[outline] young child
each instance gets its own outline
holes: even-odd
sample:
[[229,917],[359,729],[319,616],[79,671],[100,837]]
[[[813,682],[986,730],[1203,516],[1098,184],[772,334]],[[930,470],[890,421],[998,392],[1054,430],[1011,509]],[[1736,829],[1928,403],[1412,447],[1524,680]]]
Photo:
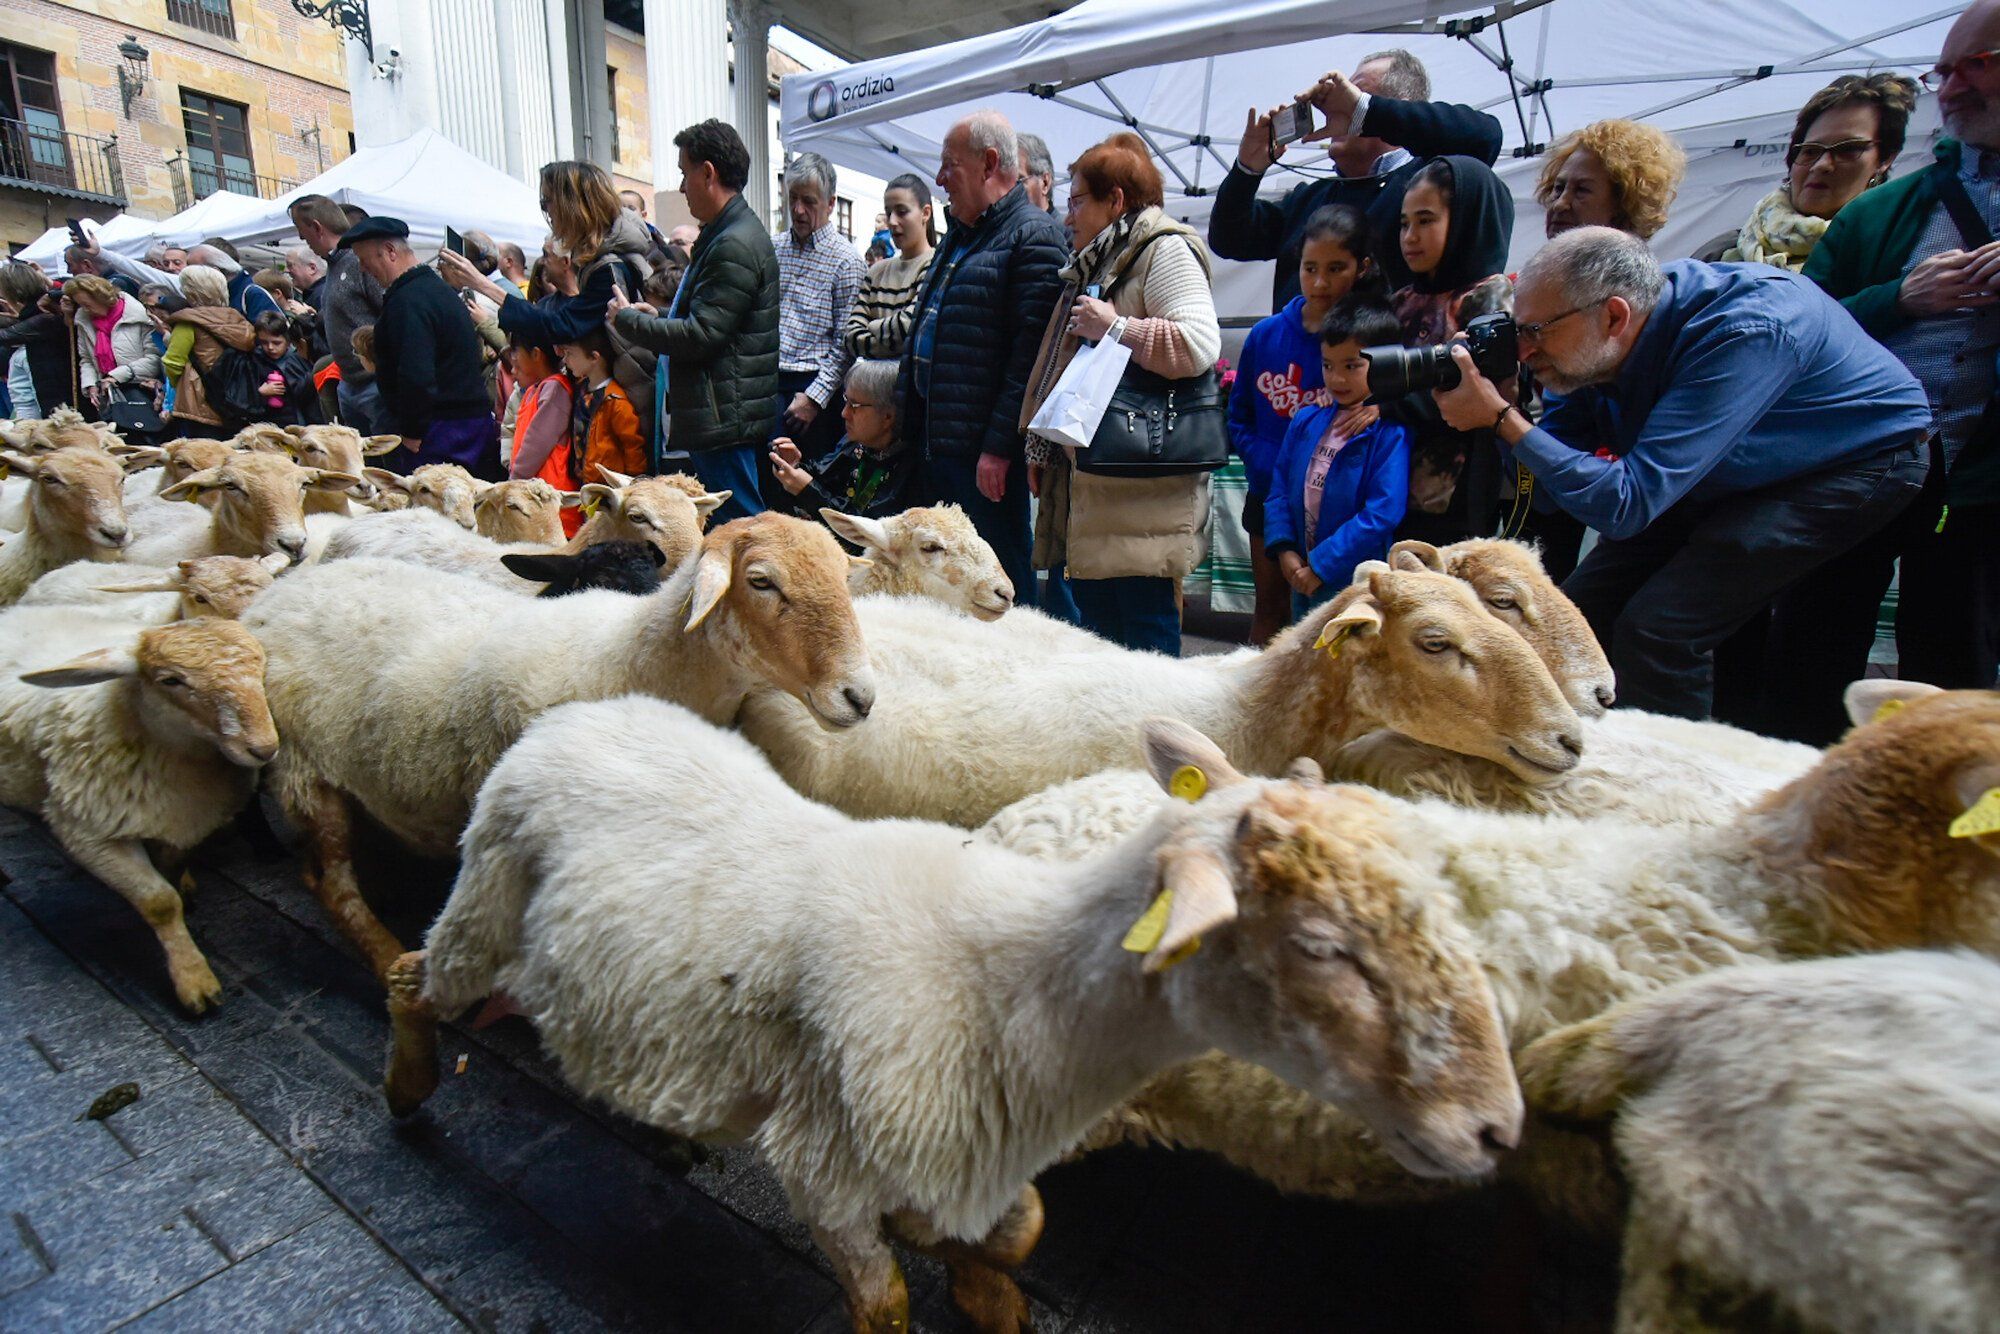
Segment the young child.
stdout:
[[1364,348],[1397,342],[1400,326],[1387,306],[1352,295],[1334,306],[1320,329],[1322,376],[1331,403],[1302,408],[1292,419],[1275,463],[1266,509],[1265,547],[1277,560],[1291,588],[1294,620],[1347,585],[1358,562],[1385,558],[1407,503],[1409,476],[1409,431],[1379,418],[1360,425],[1348,413],[1368,397],[1368,362],[1360,355]]
[[262,420],[281,426],[311,424],[319,421],[319,401],[309,368],[293,347],[290,317],[266,310],[253,321],[255,344],[253,363],[261,381],[257,392],[263,406]]
[[1243,346],[1229,406],[1229,431],[1233,448],[1244,459],[1247,485],[1242,521],[1250,539],[1256,598],[1250,642],[1261,647],[1290,620],[1290,587],[1265,545],[1265,498],[1270,488],[1272,467],[1291,420],[1300,409],[1329,403],[1323,384],[1318,330],[1332,307],[1365,280],[1364,286],[1380,287],[1368,257],[1367,223],[1360,211],[1342,204],[1317,209],[1306,222],[1299,264],[1301,295],[1253,328]]
[[894,393],[898,362],[887,360],[856,361],[846,376],[842,419],[846,430],[837,448],[817,463],[805,463],[792,440],[780,436],[772,442],[770,461],[774,476],[789,494],[799,499],[800,512],[816,515],[822,506],[850,514],[873,518],[899,512],[912,503],[910,492],[918,451],[900,447],[895,417]]
[[580,483],[604,480],[597,470],[600,465],[626,475],[643,475],[649,471],[647,445],[636,410],[622,387],[612,378],[613,351],[608,337],[602,328],[593,328],[577,341],[560,347],[561,359],[576,383],[572,421],[573,440],[579,442],[581,455]]
[[351,337],[351,345],[355,357],[365,371],[371,375],[376,373],[377,368],[374,356],[374,325],[363,325],[356,328]]

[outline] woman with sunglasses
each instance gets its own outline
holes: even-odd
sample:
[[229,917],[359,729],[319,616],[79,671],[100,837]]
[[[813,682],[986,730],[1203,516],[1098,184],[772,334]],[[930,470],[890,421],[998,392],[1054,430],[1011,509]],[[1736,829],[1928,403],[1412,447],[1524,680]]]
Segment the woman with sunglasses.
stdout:
[[1760,201],[1739,233],[1736,245],[1722,254],[1723,261],[1764,263],[1797,272],[1803,267],[1833,218],[1860,193],[1887,180],[1893,163],[1902,150],[1917,91],[1915,81],[1899,75],[1879,74],[1866,77],[1843,76],[1813,95],[1798,114],[1787,154],[1788,174],[1783,184]]

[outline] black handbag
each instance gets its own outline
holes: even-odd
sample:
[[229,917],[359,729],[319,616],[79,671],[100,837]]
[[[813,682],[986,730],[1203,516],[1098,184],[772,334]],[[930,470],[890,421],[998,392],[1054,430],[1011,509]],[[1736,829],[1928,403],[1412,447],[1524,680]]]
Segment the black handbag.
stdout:
[[100,418],[126,436],[156,436],[165,431],[167,424],[155,407],[152,391],[136,385],[107,385]]
[[[1194,377],[1171,379],[1129,362],[1088,449],[1075,451],[1075,468],[1097,476],[1147,478],[1213,471],[1228,463],[1227,395],[1214,369]],[[1156,234],[1139,247],[1103,296],[1108,301],[1135,267],[1138,255],[1161,237]]]
[[1147,478],[1213,471],[1227,464],[1229,448],[1226,418],[1227,396],[1214,369],[1186,379],[1170,379],[1132,364],[1126,369],[1088,449],[1074,452],[1076,469],[1098,476]]

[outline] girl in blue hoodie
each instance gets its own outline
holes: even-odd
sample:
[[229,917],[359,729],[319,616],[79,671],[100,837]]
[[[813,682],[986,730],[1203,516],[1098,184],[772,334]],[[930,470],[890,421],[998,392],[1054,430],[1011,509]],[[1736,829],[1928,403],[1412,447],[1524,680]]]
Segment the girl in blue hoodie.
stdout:
[[1319,326],[1333,306],[1362,282],[1365,287],[1378,286],[1367,255],[1367,221],[1359,211],[1343,204],[1319,208],[1306,222],[1299,264],[1301,295],[1254,327],[1243,344],[1229,407],[1229,430],[1233,449],[1245,460],[1247,487],[1243,519],[1250,541],[1256,600],[1250,643],[1260,646],[1287,624],[1290,588],[1265,546],[1265,499],[1270,487],[1272,467],[1290,422],[1301,408],[1328,403],[1322,381]]
[[1351,411],[1368,397],[1368,364],[1361,354],[1364,348],[1396,343],[1402,331],[1396,316],[1385,304],[1352,295],[1335,305],[1321,326],[1322,377],[1330,402],[1301,409],[1292,419],[1275,462],[1266,504],[1265,548],[1277,561],[1291,589],[1294,621],[1347,586],[1357,563],[1385,558],[1408,503],[1410,434],[1405,427]]

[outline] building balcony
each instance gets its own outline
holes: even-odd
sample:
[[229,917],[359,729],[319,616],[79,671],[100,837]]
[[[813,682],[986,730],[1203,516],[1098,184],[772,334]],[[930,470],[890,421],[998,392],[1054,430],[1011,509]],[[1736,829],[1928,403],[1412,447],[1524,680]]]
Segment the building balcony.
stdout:
[[59,196],[123,206],[127,202],[115,136],[95,136],[13,119],[0,119],[0,185],[32,190]]
[[214,194],[225,191],[267,199],[273,198],[297,188],[298,182],[273,175],[263,175],[209,162],[197,161],[180,153],[166,162],[174,193],[176,211],[183,210]]

